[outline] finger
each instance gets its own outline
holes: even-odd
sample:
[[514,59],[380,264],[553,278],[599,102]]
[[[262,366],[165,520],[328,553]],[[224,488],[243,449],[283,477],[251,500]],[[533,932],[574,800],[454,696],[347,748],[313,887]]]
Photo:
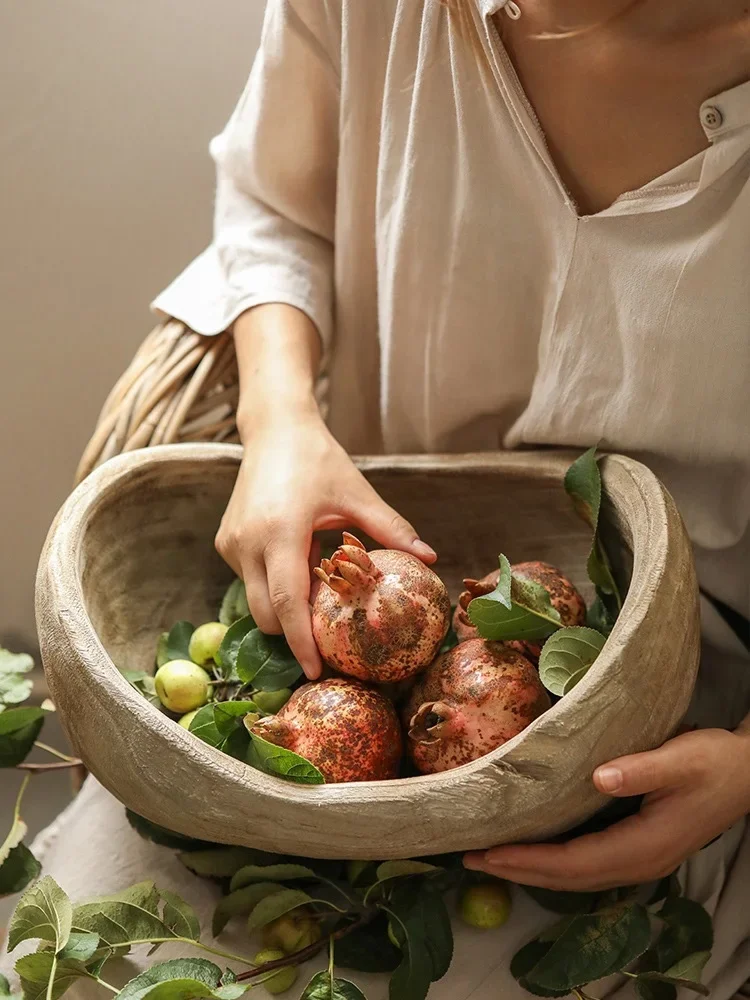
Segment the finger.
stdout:
[[265,568],[263,564],[254,559],[245,562],[241,574],[245,586],[249,610],[258,628],[264,633],[269,635],[280,634],[283,630],[270,598],[269,589]]
[[437,555],[431,547],[420,539],[416,529],[394,509],[385,503],[371,486],[364,481],[360,490],[341,505],[342,512],[348,515],[357,526],[361,528],[377,542],[386,547],[412,553],[426,563],[431,563],[437,560]]
[[321,658],[312,634],[310,604],[310,569],[307,557],[309,539],[287,537],[266,551],[266,569],[270,602],[288,643],[308,679],[312,680],[320,677],[322,666]]
[[689,781],[694,773],[694,762],[690,754],[686,754],[684,746],[678,741],[671,741],[659,749],[631,755],[619,758],[597,768],[593,776],[594,783],[598,790],[608,795],[618,797],[636,796],[664,789],[677,787]]
[[509,845],[467,855],[466,862],[470,866],[481,865],[482,869],[500,877],[514,880],[522,872],[528,883],[536,885],[551,881],[583,889],[608,883],[627,884],[650,880],[670,871],[682,860],[672,826],[664,824],[664,816],[645,812],[628,818],[603,831],[582,836],[563,844]]

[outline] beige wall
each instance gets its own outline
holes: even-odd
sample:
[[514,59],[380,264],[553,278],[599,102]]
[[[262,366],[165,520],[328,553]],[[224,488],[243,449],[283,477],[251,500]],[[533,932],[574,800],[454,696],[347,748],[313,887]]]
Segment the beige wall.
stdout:
[[68,491],[73,472],[105,394],[150,326],[147,302],[206,243],[210,230],[213,170],[205,148],[210,137],[221,128],[247,76],[258,37],[264,0],[1,0],[0,5],[0,297],[2,378],[0,382],[0,642],[34,645],[33,580],[39,550],[52,517]]

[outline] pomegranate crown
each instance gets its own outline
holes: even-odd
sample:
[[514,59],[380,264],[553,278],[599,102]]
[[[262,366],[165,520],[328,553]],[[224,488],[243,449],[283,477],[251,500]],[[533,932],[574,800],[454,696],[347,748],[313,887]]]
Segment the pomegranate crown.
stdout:
[[342,545],[335,551],[330,559],[324,558],[314,571],[321,581],[341,596],[351,596],[356,591],[372,589],[382,574],[367,553],[364,544],[350,533],[344,532]]

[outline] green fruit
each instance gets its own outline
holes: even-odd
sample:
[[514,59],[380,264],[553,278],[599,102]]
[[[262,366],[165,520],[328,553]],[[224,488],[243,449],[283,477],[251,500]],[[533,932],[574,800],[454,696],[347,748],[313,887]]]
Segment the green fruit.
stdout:
[[262,941],[264,948],[280,949],[285,953],[291,955],[319,941],[322,936],[320,927],[304,910],[282,916],[263,928]]
[[157,642],[155,661],[157,668],[159,668],[165,664],[169,660],[168,651],[168,646],[169,632],[162,632]]
[[506,884],[500,880],[490,883],[484,883],[467,888],[463,893],[460,900],[460,914],[465,923],[475,928],[482,929],[493,929],[502,925],[508,920],[511,910],[511,897]]
[[178,720],[178,724],[188,730],[192,721],[198,713],[199,709],[196,709],[184,715]]
[[202,666],[210,662],[217,663],[217,654],[228,628],[227,626],[218,622],[209,622],[198,627],[191,636],[189,644],[189,655],[191,660],[197,664]]
[[260,710],[268,714],[275,714],[287,703],[293,692],[287,688],[283,688],[276,691],[258,691],[253,696],[253,700]]
[[156,693],[163,706],[171,711],[182,715],[200,707],[207,702],[210,690],[209,677],[205,670],[188,660],[172,660],[162,666],[155,675]]
[[[298,977],[298,969],[294,967],[283,967],[262,981],[262,985],[271,995],[278,995],[288,990],[295,982]],[[253,960],[253,965],[256,967],[285,958],[284,952],[276,949],[267,949],[257,953]]]

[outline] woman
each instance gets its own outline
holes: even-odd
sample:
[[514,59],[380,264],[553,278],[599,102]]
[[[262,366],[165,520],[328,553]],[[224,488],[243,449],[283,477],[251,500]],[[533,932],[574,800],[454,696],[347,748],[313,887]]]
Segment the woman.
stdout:
[[[580,890],[652,880],[681,865],[685,889],[713,912],[718,942],[705,976],[717,1000],[733,997],[750,975],[750,916],[741,885],[750,872],[750,843],[744,821],[750,802],[750,676],[745,649],[716,607],[746,616],[750,605],[750,450],[742,419],[750,368],[750,18],[745,0],[346,0],[269,0],[261,48],[245,94],[212,152],[219,168],[215,242],[155,303],[205,335],[233,327],[243,388],[237,416],[246,455],[216,545],[245,582],[251,611],[265,632],[283,631],[311,679],[321,670],[310,627],[308,562],[313,530],[356,524],[380,542],[434,561],[432,548],[359,475],[347,453],[473,450],[535,445],[602,446],[644,459],[671,489],[689,526],[703,587],[716,603],[704,605],[705,658],[691,719],[703,727],[650,752],[601,766],[592,779],[608,795],[647,794],[642,813],[605,832],[565,844],[513,846],[467,856],[466,864],[526,884]],[[122,813],[97,786],[89,786],[48,840],[46,866],[71,892],[89,895],[145,876],[159,862],[116,827]],[[506,974],[511,949],[540,926],[540,912],[524,900],[507,935],[508,954],[478,957],[462,942],[452,971],[430,996],[477,1000],[525,995]],[[74,874],[68,859],[84,814],[99,817],[107,834],[92,860],[99,882]],[[207,908],[209,891],[167,872],[180,890]],[[325,423],[315,395],[319,372],[329,413]],[[613,982],[609,995],[625,996],[628,988]]]

